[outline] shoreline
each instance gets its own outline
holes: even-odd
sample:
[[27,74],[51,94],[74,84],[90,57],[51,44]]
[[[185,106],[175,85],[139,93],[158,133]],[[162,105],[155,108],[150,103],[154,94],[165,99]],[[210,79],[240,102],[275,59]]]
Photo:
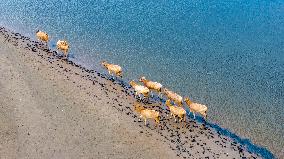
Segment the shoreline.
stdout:
[[[73,93],[74,98],[83,98],[83,101],[88,99],[91,104],[86,106],[90,114],[94,113],[93,111],[101,108],[107,106],[106,111],[110,111],[116,116],[107,119],[114,119],[119,126],[125,121],[124,128],[131,126],[133,134],[143,134],[140,140],[144,140],[146,136],[151,136],[148,140],[155,139],[156,146],[164,145],[162,150],[166,149],[169,154],[165,155],[161,150],[160,155],[170,156],[174,154],[180,157],[192,158],[195,157],[218,157],[222,158],[231,157],[273,158],[273,154],[264,148],[256,146],[244,139],[239,138],[236,143],[231,137],[235,135],[234,138],[239,137],[215,124],[209,123],[205,126],[191,119],[184,128],[180,123],[176,123],[172,120],[166,118],[162,118],[161,124],[163,128],[155,128],[152,121],[149,122],[149,126],[145,127],[143,122],[138,120],[138,115],[134,110],[133,105],[135,101],[132,95],[134,91],[123,81],[109,80],[109,76],[94,70],[90,70],[78,65],[71,61],[62,60],[56,51],[48,50],[45,46],[38,42],[30,40],[30,38],[22,36],[21,34],[8,31],[4,28],[0,28],[1,40],[7,46],[14,47],[13,53],[17,53],[19,60],[27,61],[25,64],[27,68],[31,68],[38,71],[33,74],[40,74],[56,85],[56,89],[63,90],[63,94],[69,94],[64,89],[72,90],[75,88],[76,92],[82,96],[75,97]],[[161,112],[164,117],[169,114],[168,110],[162,109],[158,101],[152,100],[148,106]],[[126,141],[131,140],[136,144],[136,139],[126,137]],[[158,150],[146,152],[150,154],[158,153]],[[50,69],[47,71],[42,69],[44,68]],[[121,129],[123,135],[125,129]],[[237,142],[243,142],[244,146]],[[82,109],[82,111],[86,111],[86,108]],[[80,105],[74,104],[74,107]],[[144,141],[144,144],[150,144]],[[110,114],[103,114],[108,116]],[[137,150],[140,148],[136,146]],[[118,120],[119,117],[122,121]],[[100,136],[98,133],[96,136]],[[131,148],[135,146],[131,145]],[[155,145],[152,145],[152,149]]]

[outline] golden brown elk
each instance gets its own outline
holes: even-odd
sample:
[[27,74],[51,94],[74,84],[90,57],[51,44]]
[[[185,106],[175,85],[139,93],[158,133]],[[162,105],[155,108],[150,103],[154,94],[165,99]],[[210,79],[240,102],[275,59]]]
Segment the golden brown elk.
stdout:
[[157,82],[155,82],[148,80],[143,76],[138,80],[144,84],[144,87],[145,85],[148,89],[153,90],[157,92],[158,92],[158,94],[160,97],[162,86],[163,85]]
[[69,45],[67,41],[63,40],[58,40],[57,45],[57,49],[63,52],[65,58],[67,58],[68,53],[69,49]]
[[122,77],[122,69],[119,65],[111,64],[105,61],[103,61],[102,60],[101,65],[107,69],[110,75],[116,74],[114,75],[121,77]]
[[42,31],[38,30],[36,33],[36,36],[38,39],[39,40],[46,43],[46,46],[48,41],[49,41],[49,37],[48,34]]
[[141,85],[139,85],[132,80],[131,82],[130,80],[130,85],[134,88],[136,97],[138,95],[141,100],[140,94],[141,96],[141,93],[144,97],[148,97],[149,95],[150,90],[146,87]]
[[135,110],[140,114],[140,118],[143,118],[146,126],[147,124],[147,119],[154,119],[156,123],[156,127],[159,124],[160,120],[159,112],[154,110],[148,109],[146,109],[144,108],[139,105],[135,105]]
[[175,115],[176,117],[177,115],[180,119],[179,121],[181,122],[183,119],[185,122],[186,116],[186,112],[184,108],[182,107],[176,107],[173,105],[172,105],[170,100],[168,99],[166,102],[166,106],[169,107],[171,113],[171,117],[172,115],[176,121]]
[[195,113],[200,113],[206,120],[207,118],[207,108],[208,110],[207,106],[197,103],[193,103],[187,96],[185,99],[185,101],[188,106],[190,110],[193,114],[194,116],[194,120],[195,118]]
[[165,88],[164,89],[163,91],[164,93],[168,98],[169,99],[173,101],[173,102],[179,106],[183,106],[182,105],[183,98],[179,95]]

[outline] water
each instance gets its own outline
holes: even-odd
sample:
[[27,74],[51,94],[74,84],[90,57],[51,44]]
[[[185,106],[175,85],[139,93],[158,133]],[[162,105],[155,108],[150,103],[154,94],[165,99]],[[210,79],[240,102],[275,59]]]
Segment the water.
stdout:
[[48,32],[52,38],[50,45],[53,49],[57,40],[63,38],[70,41],[71,47],[70,53],[73,60],[92,68],[100,68],[99,61],[104,60],[119,64],[124,68],[124,75],[126,79],[136,79],[142,75],[159,82],[184,96],[188,96],[197,102],[205,104],[209,107],[209,120],[227,128],[237,134],[269,149],[278,156],[283,155],[284,149],[284,42],[284,2],[280,0],[269,1],[265,0],[255,0],[247,1],[243,0],[227,1],[214,0],[206,1],[191,0],[167,1],[154,1],[146,0],[142,2],[138,1],[114,0],[97,1],[93,0],[78,1],[72,0],[67,1],[53,0],[39,2],[35,0],[23,0],[19,1],[7,0],[0,2],[0,24],[33,37],[35,30],[40,29]]

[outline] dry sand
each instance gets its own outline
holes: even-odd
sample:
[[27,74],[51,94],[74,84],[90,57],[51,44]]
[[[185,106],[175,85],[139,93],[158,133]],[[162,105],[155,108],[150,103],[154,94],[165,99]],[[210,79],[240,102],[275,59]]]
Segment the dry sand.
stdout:
[[162,120],[159,127],[155,127],[153,121],[149,121],[149,125],[145,127],[143,122],[139,120],[139,116],[132,105],[137,101],[133,96],[133,90],[126,84],[119,80],[112,80],[107,76],[96,71],[86,69],[70,61],[62,60],[57,52],[49,50],[46,46],[20,34],[11,32],[4,28],[0,28],[0,129],[0,158],[61,158],[143,158],[147,159],[152,158],[239,158],[262,158],[258,155],[248,152],[246,148],[231,139],[220,134],[213,129],[189,119],[186,124],[178,123],[168,117],[169,111],[162,108],[161,104],[156,101],[145,102],[145,106],[160,111],[162,115]]

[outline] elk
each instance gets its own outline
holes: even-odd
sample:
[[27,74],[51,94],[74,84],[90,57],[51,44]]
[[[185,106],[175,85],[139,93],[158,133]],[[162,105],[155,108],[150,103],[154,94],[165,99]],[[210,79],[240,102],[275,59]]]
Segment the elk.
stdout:
[[186,112],[184,108],[182,107],[176,107],[173,105],[172,105],[170,100],[168,99],[166,102],[166,106],[170,109],[171,115],[172,116],[173,116],[176,121],[175,115],[176,117],[177,115],[180,119],[179,121],[180,123],[183,119],[185,122],[186,118]]
[[146,87],[141,85],[139,85],[132,80],[129,84],[133,87],[135,91],[135,95],[137,96],[138,95],[141,100],[140,94],[141,96],[141,93],[144,97],[148,97],[149,95],[150,90]]
[[36,36],[38,39],[39,40],[46,43],[47,46],[47,43],[49,39],[49,38],[48,34],[42,31],[38,30],[36,32]]
[[[163,85],[157,82],[155,82],[148,80],[143,76],[138,80],[143,83],[145,87],[146,86],[148,89],[153,90],[154,90],[159,93],[159,95],[160,97],[162,86]],[[153,96],[152,92],[151,91],[151,96]]]
[[173,101],[173,102],[179,106],[183,106],[182,105],[183,98],[179,95],[165,88],[164,89],[163,91],[164,93],[168,98],[169,99]]
[[146,109],[142,107],[139,105],[135,105],[135,110],[140,114],[140,118],[143,118],[145,123],[145,127],[147,124],[147,119],[154,119],[156,123],[156,127],[159,124],[160,120],[159,112],[154,110],[148,109]]
[[103,61],[102,60],[101,65],[107,69],[110,75],[116,74],[114,75],[121,77],[122,77],[122,69],[119,65],[111,64],[105,61]]
[[57,49],[63,52],[65,58],[66,57],[67,58],[69,47],[69,45],[67,41],[63,40],[58,40],[57,43]]
[[206,120],[207,118],[207,106],[197,103],[192,102],[187,96],[185,99],[185,101],[188,106],[190,110],[193,114],[194,116],[194,120],[195,118],[195,113],[200,113]]

